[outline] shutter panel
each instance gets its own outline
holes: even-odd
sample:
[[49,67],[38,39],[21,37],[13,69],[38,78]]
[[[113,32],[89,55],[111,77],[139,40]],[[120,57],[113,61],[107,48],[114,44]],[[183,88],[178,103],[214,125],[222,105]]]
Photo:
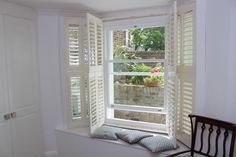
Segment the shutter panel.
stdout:
[[104,95],[104,86],[103,65],[103,24],[101,20],[89,14],[87,14],[87,19],[88,37],[88,41],[89,63],[89,101],[90,107],[89,111],[90,115],[90,131],[92,134],[94,130],[99,127],[104,123],[105,117]]
[[168,35],[167,36],[168,40],[166,57],[167,59],[167,83],[166,87],[167,89],[167,104],[166,109],[167,107],[167,131],[169,136],[173,141],[176,147],[176,108],[178,92],[177,87],[176,68],[176,64],[177,60],[176,55],[177,51],[176,46],[177,48],[176,37],[177,18],[176,13],[176,0],[171,8],[171,9],[168,22],[168,32],[167,30]]
[[194,84],[195,80],[194,65],[194,39],[193,14],[193,10],[190,8],[183,10],[179,12],[178,24],[178,43],[180,43],[177,48],[181,50],[179,54],[180,62],[178,66],[179,89],[178,115],[178,125],[177,138],[186,144],[190,146],[191,140],[190,142],[191,126],[190,121],[188,115],[193,112],[194,100]]
[[86,126],[88,125],[88,117],[86,111],[86,107],[88,106],[86,102],[86,88],[87,72],[85,71],[86,67],[84,58],[85,54],[85,52],[83,48],[83,37],[82,39],[83,34],[84,20],[79,18],[69,18],[65,19],[66,41],[65,63],[66,79],[66,101],[67,105],[68,113],[69,128],[72,128]]

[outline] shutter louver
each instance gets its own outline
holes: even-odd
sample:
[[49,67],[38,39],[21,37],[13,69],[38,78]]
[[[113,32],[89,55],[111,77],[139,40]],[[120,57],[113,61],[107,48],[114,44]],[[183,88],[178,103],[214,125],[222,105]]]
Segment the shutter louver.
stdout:
[[180,54],[181,52],[181,33],[180,35],[181,31],[180,28],[181,30],[181,18],[178,14],[177,19],[177,65],[179,66],[181,62]]
[[98,96],[97,97],[98,101],[97,99],[98,107],[98,111],[99,117],[98,115],[99,121],[100,122],[104,123],[105,119],[105,113],[104,98],[104,82],[103,75],[99,75],[101,76],[97,76],[97,92]]
[[168,36],[167,34],[168,39],[167,58],[167,87],[166,85],[167,91],[167,107],[166,105],[167,111],[167,131],[170,138],[176,146],[176,112],[178,91],[177,88],[176,70],[176,66],[177,60],[176,55],[177,51],[176,46],[176,34],[177,21],[176,10],[176,0],[173,4],[169,17],[168,24]]
[[94,130],[99,127],[104,123],[105,117],[104,95],[104,88],[103,67],[103,35],[102,31],[103,29],[103,25],[101,20],[87,13],[88,40],[89,64],[89,101],[90,107],[89,111],[90,115],[90,133],[93,133]]
[[195,79],[194,70],[194,41],[193,43],[194,36],[193,29],[194,31],[193,24],[193,11],[190,7],[187,11],[180,11],[179,16],[178,23],[180,23],[180,25],[178,25],[178,43],[182,43],[178,45],[178,49],[180,49],[180,53],[178,53],[180,59],[180,63],[178,65],[179,90],[180,94],[179,93],[178,112],[178,126],[177,137],[183,142],[188,145],[190,145],[191,140],[190,142],[191,126],[190,121],[188,115],[192,113],[193,112],[194,100],[194,77]]
[[79,56],[79,35],[80,37],[79,25],[77,24],[69,24],[68,29],[69,35],[68,33],[69,37],[68,36],[69,40],[69,64],[72,65],[77,65],[81,64],[79,62],[80,57]]
[[97,25],[97,62],[98,60],[97,64],[99,65],[103,65],[103,42],[102,39],[103,41],[102,35],[103,37],[103,33],[101,25]]
[[193,62],[193,18],[192,11],[185,13],[183,17],[183,53],[184,51],[183,62],[184,66],[192,66]]
[[96,90],[97,92],[96,85],[96,75],[92,76],[94,75],[90,75],[89,86],[90,104],[90,118],[91,122],[90,122],[92,126],[96,126],[98,122],[97,115],[98,111],[96,102],[97,100],[97,95]]
[[183,130],[182,131],[186,134],[190,135],[191,131],[191,124],[190,124],[188,115],[192,113],[192,96],[193,98],[192,92],[193,94],[192,87],[192,83],[190,82],[184,81],[182,85],[183,98],[182,117],[183,115],[182,120],[183,118],[182,123]]
[[96,66],[96,62],[97,56],[96,51],[97,53],[95,45],[95,37],[96,39],[95,33],[96,29],[95,31],[95,23],[93,22],[89,22],[88,26],[89,28],[89,54],[90,58],[88,59],[90,59],[89,63],[90,61],[90,66]]

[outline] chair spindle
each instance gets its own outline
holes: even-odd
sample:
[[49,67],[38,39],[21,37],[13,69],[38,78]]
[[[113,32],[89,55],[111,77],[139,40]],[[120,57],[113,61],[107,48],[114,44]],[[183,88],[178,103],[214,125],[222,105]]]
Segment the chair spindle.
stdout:
[[205,123],[202,123],[201,130],[202,128],[201,133],[201,145],[199,151],[200,153],[202,151],[204,140],[203,142],[203,137],[204,133],[206,126],[205,128]]

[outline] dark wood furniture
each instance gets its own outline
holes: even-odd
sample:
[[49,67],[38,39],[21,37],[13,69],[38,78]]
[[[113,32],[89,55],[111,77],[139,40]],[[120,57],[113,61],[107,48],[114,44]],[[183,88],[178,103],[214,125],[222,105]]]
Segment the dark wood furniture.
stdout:
[[[196,154],[199,154],[203,156],[210,157],[226,157],[226,155],[229,157],[236,157],[232,154],[234,154],[235,139],[236,133],[236,125],[232,123],[227,122],[215,119],[197,115],[189,115],[191,122],[191,127],[192,133],[191,140],[191,148],[188,150],[176,153],[168,156],[168,157],[172,157],[177,156],[181,154],[189,154],[193,157],[195,153]],[[198,147],[197,145],[196,143],[198,143]]]

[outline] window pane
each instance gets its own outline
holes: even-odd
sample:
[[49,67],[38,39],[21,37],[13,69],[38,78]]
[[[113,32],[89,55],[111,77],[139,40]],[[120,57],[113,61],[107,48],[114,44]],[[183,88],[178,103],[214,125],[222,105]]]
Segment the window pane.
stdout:
[[71,99],[72,115],[73,119],[81,118],[81,109],[80,94],[80,77],[71,77],[71,81],[70,79],[71,85],[71,96],[70,100]]
[[[112,86],[112,93],[114,93],[112,99],[112,103],[116,104],[127,105],[131,108],[135,106],[157,107],[164,108],[164,80],[165,44],[165,27],[151,27],[149,28],[135,28],[115,30],[112,31],[112,54],[110,59],[109,67],[113,67],[110,70],[111,82],[110,86]],[[132,120],[155,123],[165,124],[165,114],[158,114],[143,112],[137,112],[114,110],[114,118],[121,119]]]
[[[113,71],[114,101],[115,104],[120,104],[141,106],[156,107],[164,107],[164,62],[140,62],[141,60],[148,59],[165,59],[165,31],[164,27],[153,27],[149,28],[135,28],[120,30],[112,30],[113,46],[113,60],[120,62],[110,63],[110,67],[113,67]],[[127,62],[127,59],[133,60],[137,60],[139,62]],[[124,60],[124,63],[121,61]]]
[[113,59],[164,59],[165,41],[165,31],[164,27],[153,27],[151,28],[135,28],[120,30],[114,30],[112,31],[113,43]]
[[141,112],[126,111],[120,110],[115,110],[114,113],[114,118],[127,120],[138,121],[154,123],[162,124],[166,124],[166,114],[151,113]]
[[160,77],[162,78],[159,80],[163,82],[144,82],[144,80],[149,79],[153,76],[114,76],[114,103],[117,104],[135,105],[142,106],[159,107],[163,107],[164,105],[164,87],[163,83],[164,81],[164,77]]

